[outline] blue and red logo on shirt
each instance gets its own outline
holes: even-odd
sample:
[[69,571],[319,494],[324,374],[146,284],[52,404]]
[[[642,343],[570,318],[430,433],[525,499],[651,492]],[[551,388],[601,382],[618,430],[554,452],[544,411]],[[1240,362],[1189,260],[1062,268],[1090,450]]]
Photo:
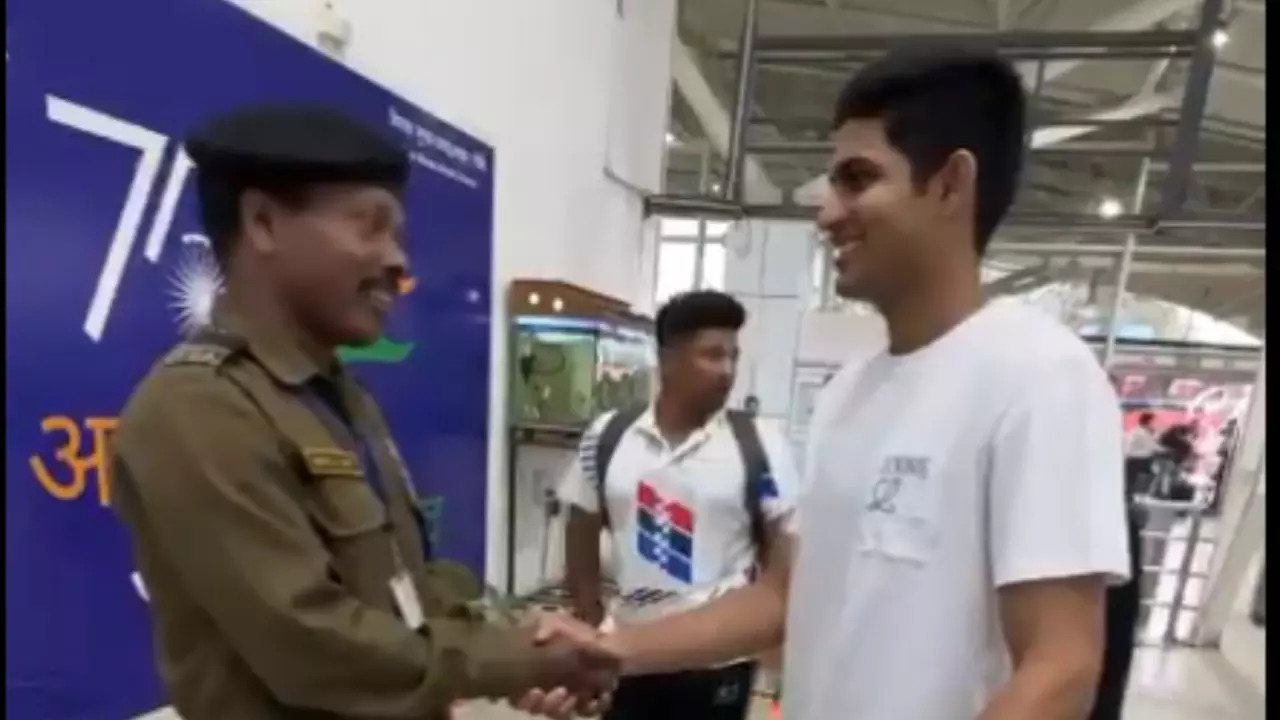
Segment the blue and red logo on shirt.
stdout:
[[691,583],[693,578],[692,570],[695,515],[693,509],[677,501],[666,499],[647,482],[641,481],[637,488],[637,552],[643,559],[659,568],[668,576],[685,583]]

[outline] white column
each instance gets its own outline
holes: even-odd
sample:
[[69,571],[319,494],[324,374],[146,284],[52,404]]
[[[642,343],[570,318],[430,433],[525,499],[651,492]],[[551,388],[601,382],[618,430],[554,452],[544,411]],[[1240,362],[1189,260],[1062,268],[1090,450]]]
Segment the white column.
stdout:
[[1217,533],[1218,545],[1210,572],[1208,588],[1201,605],[1197,642],[1216,646],[1241,594],[1252,589],[1243,587],[1249,566],[1266,543],[1265,466],[1266,418],[1265,352],[1264,348],[1247,415],[1243,425],[1236,455],[1225,482],[1221,519]]
[[749,394],[759,398],[761,416],[785,422],[791,403],[792,373],[802,316],[807,299],[813,227],[811,223],[749,220],[738,223],[726,237],[726,266],[725,289],[747,307],[748,319],[741,337],[742,351],[738,379],[730,403],[739,407]]

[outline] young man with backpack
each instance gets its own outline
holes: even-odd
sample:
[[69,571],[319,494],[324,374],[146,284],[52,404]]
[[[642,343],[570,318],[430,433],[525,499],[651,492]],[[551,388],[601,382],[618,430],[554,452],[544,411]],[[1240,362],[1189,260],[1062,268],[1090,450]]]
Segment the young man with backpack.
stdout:
[[[737,335],[745,321],[745,309],[728,294],[700,290],[677,296],[660,309],[656,319],[660,383],[657,398],[650,406],[609,412],[596,419],[583,435],[578,459],[563,482],[559,495],[570,511],[566,536],[566,580],[577,617],[598,626],[607,615],[601,593],[600,531],[610,531],[619,597],[609,613],[609,621],[623,626],[691,608],[749,582],[758,569],[787,556],[781,522],[794,505],[796,469],[783,435],[746,412],[725,407],[734,380],[738,353]],[[614,694],[609,720],[649,719],[742,720],[748,710],[755,671],[754,659],[743,658],[721,666],[686,672],[627,677]]]
[[[836,290],[842,297],[871,303],[886,320],[887,343],[851,358],[822,391],[808,428],[802,498],[789,522],[798,541],[790,563],[766,565],[758,581],[690,611],[603,634],[561,618],[548,621],[541,636],[612,648],[627,674],[693,667],[761,651],[786,640],[782,715],[789,720],[1040,720],[1087,717],[1093,706],[1105,653],[1106,587],[1126,582],[1132,572],[1125,516],[1121,414],[1115,393],[1091,349],[1057,319],[1017,302],[984,302],[980,262],[1018,187],[1026,136],[1026,99],[1022,79],[1009,60],[988,50],[922,41],[895,48],[851,77],[836,102],[828,189],[816,218],[832,249]],[[544,699],[535,690],[518,702],[522,708]]]

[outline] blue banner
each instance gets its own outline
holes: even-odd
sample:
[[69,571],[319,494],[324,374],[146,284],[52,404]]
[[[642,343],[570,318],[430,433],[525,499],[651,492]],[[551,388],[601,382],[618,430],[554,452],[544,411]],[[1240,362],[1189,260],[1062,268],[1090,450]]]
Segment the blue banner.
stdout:
[[383,403],[407,466],[442,524],[436,528],[439,552],[483,572],[486,508],[486,459],[491,283],[493,153],[489,147],[221,0],[116,0],[8,0],[6,64],[6,716],[18,720],[111,720],[127,718],[166,704],[155,674],[146,604],[135,582],[127,536],[110,511],[111,481],[104,451],[123,402],[153,361],[207,311],[218,282],[189,192],[191,164],[179,146],[184,133],[209,117],[245,103],[295,101],[326,102],[402,138],[415,164],[406,198],[413,277],[381,343],[343,354]]

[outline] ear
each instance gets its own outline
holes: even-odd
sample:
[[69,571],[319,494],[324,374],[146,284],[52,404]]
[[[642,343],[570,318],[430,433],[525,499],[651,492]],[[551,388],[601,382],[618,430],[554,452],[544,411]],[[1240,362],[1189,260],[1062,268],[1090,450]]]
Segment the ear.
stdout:
[[239,218],[245,241],[259,253],[268,254],[275,252],[277,242],[275,232],[277,228],[279,209],[277,203],[263,192],[249,188],[242,193],[239,204]]
[[979,169],[976,158],[970,151],[961,149],[952,153],[937,175],[941,197],[949,213],[970,213],[973,199],[976,195],[976,182]]

